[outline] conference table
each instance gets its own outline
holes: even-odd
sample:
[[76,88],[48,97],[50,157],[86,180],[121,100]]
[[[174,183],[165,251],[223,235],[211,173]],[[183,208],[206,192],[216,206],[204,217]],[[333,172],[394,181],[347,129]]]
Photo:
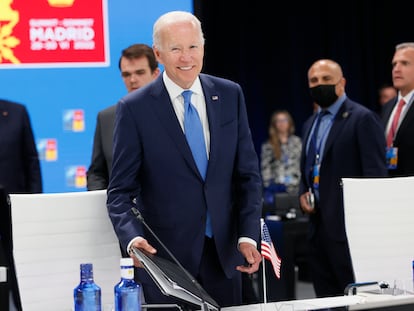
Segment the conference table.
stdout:
[[362,292],[358,294],[350,296],[342,296],[308,299],[284,301],[245,305],[233,307],[229,307],[221,308],[221,311],[297,311],[326,310],[330,308],[335,308],[342,307],[347,310],[364,310],[387,311],[410,311],[414,310],[414,294],[398,295],[387,295],[371,294]]

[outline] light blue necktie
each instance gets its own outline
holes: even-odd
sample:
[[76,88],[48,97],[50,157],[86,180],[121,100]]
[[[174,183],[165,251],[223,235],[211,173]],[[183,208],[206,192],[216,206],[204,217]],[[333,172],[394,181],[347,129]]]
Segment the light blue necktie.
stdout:
[[[200,174],[204,180],[206,176],[208,161],[204,138],[203,129],[198,113],[196,109],[191,103],[192,90],[186,90],[181,93],[184,99],[184,130],[187,141],[190,147],[195,161]],[[206,234],[208,237],[212,237],[211,220],[208,212],[207,211],[206,230]]]

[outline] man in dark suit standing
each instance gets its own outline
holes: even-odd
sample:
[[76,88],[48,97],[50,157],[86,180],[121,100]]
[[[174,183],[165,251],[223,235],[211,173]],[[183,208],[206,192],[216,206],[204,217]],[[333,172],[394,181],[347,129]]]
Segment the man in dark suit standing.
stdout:
[[[116,104],[102,110],[98,113],[94,137],[92,156],[91,163],[87,172],[87,190],[98,190],[107,189],[112,163],[112,144]],[[158,67],[158,63],[151,47],[145,44],[133,44],[122,51],[118,64],[121,76],[128,92],[136,90],[150,82],[158,76],[160,71]]]
[[0,185],[2,185],[7,193],[40,193],[43,191],[41,171],[39,159],[29,115],[27,110],[24,105],[6,100],[0,100]]
[[385,128],[385,135],[387,139],[387,159],[390,176],[414,176],[414,109],[413,105],[414,85],[414,42],[397,44],[392,62],[392,77],[394,87],[398,89],[398,95],[384,106],[382,112],[382,117]]
[[[125,96],[118,104],[115,122],[113,164],[108,193],[107,207],[117,235],[126,250],[131,245],[169,259],[167,253],[131,212],[134,203],[149,226],[186,269],[193,275],[220,306],[238,305],[242,303],[241,272],[252,273],[258,270],[261,259],[257,246],[260,236],[260,221],[262,202],[262,187],[257,155],[255,151],[249,126],[243,92],[239,85],[231,81],[201,73],[204,54],[204,37],[199,20],[189,12],[174,11],[162,15],[154,25],[153,48],[158,61],[164,65],[165,70],[158,78],[146,86]],[[148,303],[158,303],[171,302],[171,298],[163,295],[143,270],[139,269],[139,277],[143,285],[145,298]],[[200,132],[199,147],[193,149],[191,136]],[[190,112],[199,119],[191,125],[199,129],[189,129]]]
[[323,59],[315,62],[308,71],[308,82],[313,100],[318,104],[319,108],[305,123],[303,127],[303,138],[304,146],[302,151],[301,164],[300,205],[302,210],[310,215],[310,256],[309,261],[315,293],[319,297],[343,295],[345,287],[349,284],[354,282],[354,274],[345,229],[342,183],[341,178],[348,177],[383,177],[387,176],[385,156],[385,139],[379,118],[374,112],[348,98],[345,92],[345,80],[340,65],[331,60]]
[[21,310],[20,300],[17,281],[15,272],[12,248],[11,213],[8,196],[9,193],[19,194],[24,193],[41,193],[43,189],[41,171],[39,159],[29,115],[27,110],[24,105],[6,100],[0,100],[0,207],[1,211],[0,216],[0,266],[7,266],[7,283],[0,284],[0,289],[1,305],[8,309],[10,295],[10,306],[12,309]]

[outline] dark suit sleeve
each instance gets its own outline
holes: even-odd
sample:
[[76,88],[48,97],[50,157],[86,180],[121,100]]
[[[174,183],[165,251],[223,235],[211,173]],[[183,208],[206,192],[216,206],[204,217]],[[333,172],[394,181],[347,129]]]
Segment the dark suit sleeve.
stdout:
[[[135,175],[140,169],[142,158],[141,140],[136,131],[130,130],[135,128],[135,121],[132,113],[125,101],[121,99],[117,106],[114,129],[113,152],[113,159],[112,170],[108,189],[107,208],[122,248],[126,250],[127,246],[131,239],[137,236],[144,236],[142,225],[136,219],[130,210],[133,205],[131,199],[136,197],[135,189],[140,188],[140,184]],[[137,206],[140,206],[138,201]]]
[[40,193],[43,191],[42,180],[40,165],[38,154],[36,146],[33,132],[30,120],[29,115],[26,108],[24,106],[23,111],[23,126],[24,130],[23,134],[24,162],[24,166],[26,178],[26,185],[28,193]]
[[239,218],[240,237],[249,237],[258,242],[260,238],[259,233],[256,229],[261,227],[259,221],[262,209],[262,189],[263,187],[258,158],[254,146],[249,125],[247,111],[243,93],[240,86],[238,87],[240,102],[239,106],[238,143],[238,147],[235,164],[234,180],[236,193],[235,198],[240,213]]
[[94,135],[93,148],[91,162],[87,172],[87,190],[100,190],[108,188],[109,173],[107,167],[106,160],[104,154],[102,143],[101,122],[101,115],[99,112],[97,119],[97,121]]

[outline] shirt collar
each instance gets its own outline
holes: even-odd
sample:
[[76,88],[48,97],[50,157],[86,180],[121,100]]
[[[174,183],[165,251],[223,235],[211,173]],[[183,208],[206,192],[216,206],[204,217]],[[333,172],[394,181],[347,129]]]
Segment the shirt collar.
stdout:
[[397,104],[402,98],[403,98],[407,104],[411,102],[413,99],[414,94],[414,90],[410,91],[406,96],[402,97],[400,93],[398,96]]
[[[335,102],[326,109],[332,116],[335,116],[341,107],[346,98],[346,94],[344,94],[338,98]],[[320,108],[318,108],[318,113],[320,113],[322,109]]]
[[[163,81],[166,87],[166,88],[171,100],[173,100],[179,96],[181,95],[181,94],[185,89],[182,88],[172,81],[168,76],[164,70],[163,75]],[[190,90],[195,94],[199,95],[203,94],[202,91],[201,83],[199,78],[198,75],[195,81],[194,81],[192,85],[189,89]]]

